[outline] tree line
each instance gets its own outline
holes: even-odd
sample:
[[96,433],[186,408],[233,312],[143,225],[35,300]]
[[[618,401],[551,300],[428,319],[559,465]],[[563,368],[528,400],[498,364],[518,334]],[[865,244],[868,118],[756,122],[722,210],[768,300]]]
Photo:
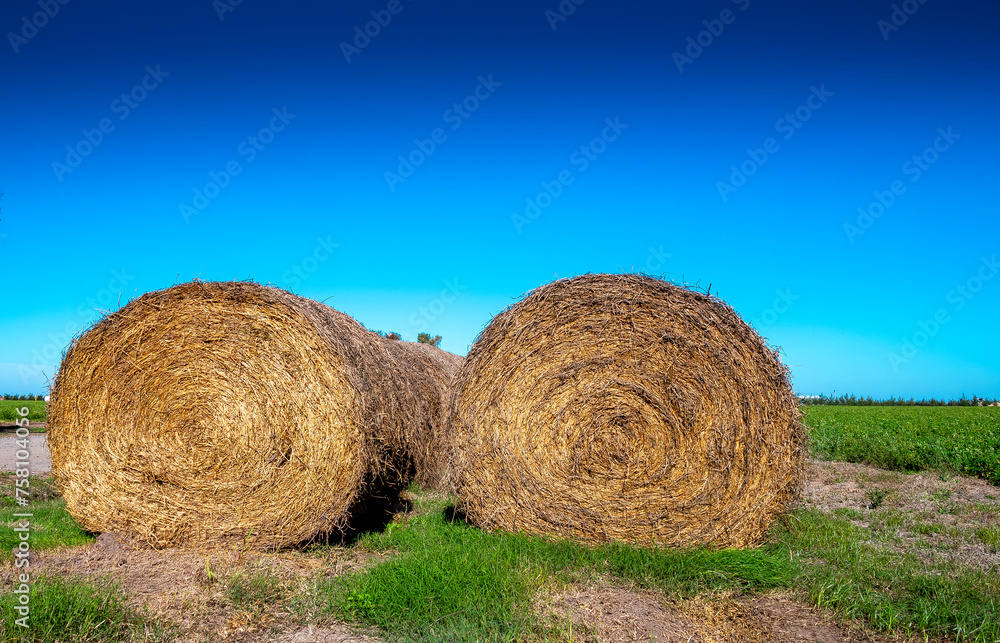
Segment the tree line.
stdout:
[[992,403],[997,403],[996,399],[991,400],[986,398],[982,398],[975,395],[970,398],[965,396],[957,399],[922,399],[895,397],[880,399],[850,395],[843,395],[836,397],[824,394],[816,396],[798,396],[801,405],[838,405],[861,406],[985,406]]

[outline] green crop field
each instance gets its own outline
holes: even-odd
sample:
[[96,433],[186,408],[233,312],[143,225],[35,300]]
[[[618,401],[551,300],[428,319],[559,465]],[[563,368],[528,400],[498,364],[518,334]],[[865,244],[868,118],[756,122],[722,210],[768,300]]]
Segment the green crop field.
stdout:
[[47,403],[43,401],[0,400],[0,421],[5,422],[12,422],[24,417],[18,414],[18,410],[27,407],[29,410],[28,418],[30,422],[45,421]]
[[983,478],[995,484],[1000,484],[1000,407],[886,406],[804,406],[803,422],[809,428],[810,450],[818,459],[866,463],[890,470],[906,471],[935,470]]

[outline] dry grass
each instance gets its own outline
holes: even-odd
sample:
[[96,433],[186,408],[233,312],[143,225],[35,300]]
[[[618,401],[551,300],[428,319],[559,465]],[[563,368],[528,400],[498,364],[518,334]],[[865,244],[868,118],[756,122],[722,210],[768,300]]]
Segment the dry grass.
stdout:
[[75,341],[66,354],[53,387],[48,429],[54,473],[72,515],[89,531],[116,532],[154,547],[233,544],[253,549],[279,549],[349,526],[373,494],[392,495],[417,472],[429,479],[435,475],[423,454],[410,451],[423,435],[441,435],[440,411],[447,370],[420,348],[385,340],[343,313],[279,289],[246,282],[191,282],[145,295],[101,320]]
[[800,598],[785,592],[775,592],[754,596],[744,596],[730,592],[707,593],[688,599],[671,599],[658,592],[624,587],[619,584],[597,583],[591,585],[575,585],[553,594],[540,596],[535,606],[544,621],[568,643],[645,643],[652,641],[667,643],[844,643],[903,643],[905,638],[882,636],[850,627],[801,603]]
[[705,545],[744,548],[760,542],[769,526],[799,494],[804,436],[787,372],[776,354],[727,304],[713,297],[642,275],[588,275],[543,286],[497,316],[478,338],[456,380],[452,414],[456,486],[465,512],[473,522],[485,528],[548,534],[590,543],[618,541],[675,546]]

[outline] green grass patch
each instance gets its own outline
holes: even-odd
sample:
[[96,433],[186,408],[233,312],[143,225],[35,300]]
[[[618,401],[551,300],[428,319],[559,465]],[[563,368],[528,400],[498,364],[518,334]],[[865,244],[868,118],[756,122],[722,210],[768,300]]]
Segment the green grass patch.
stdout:
[[[90,542],[95,539],[85,532],[76,522],[65,508],[65,502],[59,495],[58,489],[50,478],[29,477],[28,506],[17,505],[13,488],[17,479],[11,472],[4,472],[0,477],[0,522],[3,527],[0,531],[0,560],[12,558],[11,549],[20,543],[19,533],[12,530],[24,520],[29,520],[29,543],[32,550],[37,551],[63,546],[70,546]],[[25,518],[14,517],[16,513],[31,513],[33,517]]]
[[947,526],[933,523],[918,523],[913,526],[914,533],[920,535],[935,535],[947,533],[948,529]]
[[231,575],[226,579],[224,593],[228,601],[236,607],[245,611],[260,612],[277,603],[281,603],[289,596],[289,592],[281,579],[263,570],[257,570],[250,572],[241,572]]
[[856,509],[850,508],[838,508],[833,511],[833,515],[850,520],[859,520],[863,518],[864,514]]
[[990,551],[995,552],[1000,551],[1000,527],[994,526],[980,527],[975,530],[974,534],[976,539],[983,543]]
[[0,643],[70,641],[83,643],[133,640],[156,641],[174,640],[172,627],[157,622],[129,608],[122,590],[112,582],[105,580],[86,581],[41,576],[31,579],[27,628],[16,625],[14,607],[19,604],[16,594],[9,592],[0,597],[0,610],[5,616],[3,629],[0,633]]
[[959,643],[992,643],[1000,638],[1000,581],[995,575],[964,567],[954,563],[929,563],[908,552],[894,552],[880,544],[878,532],[814,510],[796,510],[775,531],[775,536],[803,565],[804,571],[797,583],[816,605],[832,609],[850,619],[861,619],[877,629],[915,636],[954,636]]
[[536,594],[543,589],[610,576],[644,587],[657,588],[672,596],[684,597],[715,589],[754,591],[791,586],[797,570],[783,546],[747,551],[671,551],[614,545],[592,549],[569,542],[520,535],[485,532],[448,517],[446,499],[418,500],[417,511],[403,524],[393,524],[384,533],[364,535],[353,547],[393,555],[363,572],[319,581],[315,589],[320,612],[382,628],[389,636],[400,640],[495,641],[518,640],[544,632],[544,625],[538,622],[533,603]]
[[[45,501],[61,497],[60,491],[51,476],[30,476],[26,485],[22,482],[21,487],[24,491],[20,494],[21,498],[26,498],[29,503]],[[0,475],[0,507],[14,506],[18,504],[17,494],[15,492],[17,481],[23,479],[17,477],[14,471],[2,471]]]
[[675,598],[688,598],[702,593],[723,590],[751,593],[792,586],[798,573],[798,567],[792,564],[788,550],[779,545],[747,550],[672,550],[636,548],[615,544],[594,551],[590,569],[607,570],[620,579],[634,582],[639,587],[660,590]]
[[25,416],[19,414],[19,410],[25,407],[29,408],[29,413],[27,417],[29,422],[46,421],[46,415],[47,403],[43,401],[32,401],[0,400],[0,420],[5,422],[18,420]]
[[944,475],[956,473],[982,478],[996,484],[1000,483],[1000,409],[986,407],[806,406],[803,410],[803,421],[809,429],[811,452],[819,459],[867,463],[886,469],[904,471],[937,470]]

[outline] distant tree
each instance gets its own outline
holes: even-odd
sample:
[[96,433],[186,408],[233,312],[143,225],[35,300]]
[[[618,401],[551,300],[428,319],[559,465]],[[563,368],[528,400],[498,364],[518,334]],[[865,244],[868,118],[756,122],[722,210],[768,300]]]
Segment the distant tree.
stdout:
[[419,333],[417,340],[419,343],[423,343],[428,344],[432,346],[437,346],[442,340],[442,336],[438,335],[432,338],[428,333]]
[[900,398],[891,397],[886,399],[878,399],[867,396],[863,398],[852,395],[843,395],[836,397],[824,394],[816,396],[799,396],[799,404],[804,405],[835,405],[858,406],[973,406],[981,404],[988,407],[988,399],[975,396],[970,400],[963,394],[961,398],[953,400],[932,398],[928,399]]
[[401,340],[401,335],[395,332],[391,332],[375,331],[380,335],[390,340]]

